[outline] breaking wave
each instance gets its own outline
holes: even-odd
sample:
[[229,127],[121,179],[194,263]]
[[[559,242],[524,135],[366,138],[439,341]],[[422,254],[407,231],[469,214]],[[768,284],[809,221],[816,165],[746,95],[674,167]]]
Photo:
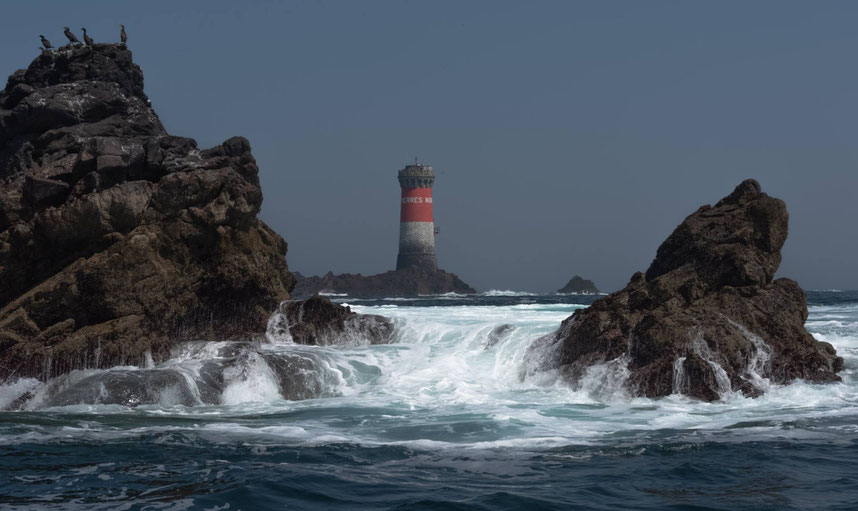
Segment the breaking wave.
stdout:
[[[393,318],[396,327],[394,344],[377,346],[302,346],[293,344],[282,318],[273,314],[266,337],[252,341],[194,342],[178,345],[166,362],[99,370],[76,371],[44,383],[27,378],[0,386],[0,404],[4,409],[35,410],[78,405],[179,407],[192,414],[200,406],[239,407],[246,403],[275,403],[281,406],[302,407],[347,397],[351,406],[360,407],[367,403],[440,411],[457,406],[472,407],[473,413],[516,415],[508,410],[510,403],[526,403],[530,406],[572,406],[583,403],[599,403],[620,408],[646,403],[661,409],[667,403],[685,403],[689,406],[705,406],[681,396],[687,386],[680,358],[675,365],[674,396],[663,400],[631,399],[624,390],[628,375],[627,360],[621,358],[590,367],[577,385],[569,386],[552,368],[558,346],[550,334],[561,321],[582,305],[521,303],[506,307],[482,306],[431,307],[398,305],[351,305],[356,312],[381,314]],[[757,409],[782,396],[802,391],[821,401],[852,396],[851,372],[858,363],[858,316],[852,308],[814,307],[808,324],[818,339],[831,342],[847,360],[845,383],[825,386],[797,383],[787,386],[774,386],[764,376],[771,352],[759,337],[744,331],[756,348],[748,362],[746,378],[771,393],[758,400],[748,400],[731,392],[728,378],[702,338],[692,343],[694,352],[712,366],[724,403],[716,406]],[[551,434],[557,438],[580,438],[579,434],[567,437],[561,427]],[[518,419],[533,419],[529,411]]]
[[[420,479],[423,469],[443,487],[473,472],[484,478],[487,470],[566,474],[583,461],[603,459],[611,466],[663,452],[662,464],[688,451],[687,464],[704,445],[751,445],[772,441],[819,445],[858,441],[858,303],[811,306],[808,327],[816,338],[832,343],[847,362],[842,383],[773,385],[762,377],[768,360],[764,342],[749,357],[746,378],[768,388],[766,394],[756,399],[725,391],[720,402],[706,403],[681,396],[683,376],[677,374],[677,394],[661,399],[632,398],[626,393],[627,361],[621,358],[588,368],[578,385],[569,386],[551,366],[556,346],[550,335],[563,319],[587,303],[557,303],[553,297],[472,297],[470,303],[450,306],[448,299],[418,302],[362,302],[352,305],[353,311],[391,316],[396,326],[394,344],[306,347],[293,344],[281,321],[273,316],[267,335],[259,339],[216,342],[189,342],[176,347],[166,362],[74,372],[47,382],[23,379],[0,385],[0,408],[16,411],[0,412],[0,444],[9,452],[42,449],[93,456],[95,444],[111,458],[88,463],[93,475],[77,475],[78,466],[58,469],[65,479],[60,483],[30,483],[47,479],[43,469],[24,470],[0,460],[0,475],[12,481],[17,494],[39,499],[66,482],[100,495],[100,474],[143,493],[153,481],[175,478],[220,493],[220,483],[206,478],[216,464],[228,479],[292,469],[305,489],[307,478],[318,477],[318,488],[334,488],[338,470],[351,470],[340,482],[344,488],[382,488],[392,495],[402,482]],[[168,478],[152,467],[166,463],[165,445],[188,459]],[[533,496],[542,492],[526,485],[527,478],[512,477],[510,490]],[[322,490],[319,497],[328,507],[357,508],[350,499],[332,504],[330,490]],[[149,472],[134,476],[137,458],[152,458]],[[696,354],[717,364],[702,342]],[[524,500],[519,505],[540,508],[540,501]],[[320,467],[315,476],[298,467]],[[271,488],[289,488],[281,478]],[[278,463],[261,469],[268,456]],[[503,305],[485,305],[500,299],[512,301]],[[125,462],[120,452],[136,453]],[[195,494],[197,506],[209,501]],[[232,460],[221,467],[214,459]],[[314,506],[292,501],[298,508]],[[559,480],[551,487],[566,488]]]

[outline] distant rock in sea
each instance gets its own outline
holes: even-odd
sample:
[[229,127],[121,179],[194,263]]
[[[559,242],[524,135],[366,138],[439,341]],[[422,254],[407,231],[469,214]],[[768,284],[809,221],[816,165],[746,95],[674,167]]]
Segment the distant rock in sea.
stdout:
[[570,279],[568,283],[556,292],[560,294],[598,294],[599,292],[593,281],[584,279],[576,274]]
[[636,273],[626,287],[567,317],[558,331],[536,341],[521,375],[553,368],[574,385],[580,385],[583,378],[604,378],[606,385],[622,384],[631,396],[658,397],[678,393],[710,401],[736,391],[752,397],[763,393],[770,383],[785,384],[797,379],[812,382],[837,382],[844,363],[830,344],[815,340],[803,326],[808,314],[805,294],[796,282],[784,278],[772,280],[781,260],[780,250],[787,237],[788,215],[784,202],[762,193],[758,182],[748,179],[714,206],[703,206],[684,220],[664,242],[646,273]]
[[165,359],[174,340],[200,338],[215,340],[251,332],[263,332],[268,316],[289,293],[295,282],[285,263],[286,242],[257,218],[262,201],[257,167],[247,140],[238,136],[210,149],[199,149],[193,139],[168,135],[143,91],[143,74],[124,45],[97,44],[90,46],[67,46],[40,54],[27,69],[14,72],[0,96],[0,362],[0,377],[19,376],[51,377],[77,368],[137,364],[150,352],[156,361]]
[[346,274],[336,275],[330,272],[321,277],[315,276],[306,277],[295,271],[297,284],[293,292],[295,297],[305,297],[317,294],[341,294],[356,298],[412,297],[422,295],[432,295],[448,293],[475,294],[476,290],[465,283],[454,274],[441,270],[414,268],[407,268],[369,276],[357,274]]

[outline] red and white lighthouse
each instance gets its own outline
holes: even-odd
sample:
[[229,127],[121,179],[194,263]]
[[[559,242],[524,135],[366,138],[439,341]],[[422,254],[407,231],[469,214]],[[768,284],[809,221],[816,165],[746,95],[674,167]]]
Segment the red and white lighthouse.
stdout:
[[435,231],[433,215],[433,208],[432,189],[435,177],[432,167],[415,162],[415,164],[407,166],[398,172],[398,178],[401,190],[400,238],[396,269],[417,268],[432,270],[437,270],[437,261],[435,249]]

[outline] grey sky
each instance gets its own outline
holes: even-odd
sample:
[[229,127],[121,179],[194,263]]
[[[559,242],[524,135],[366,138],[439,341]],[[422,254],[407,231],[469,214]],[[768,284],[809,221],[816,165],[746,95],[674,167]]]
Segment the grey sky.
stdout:
[[262,218],[289,241],[289,267],[310,275],[327,271],[373,273],[393,268],[396,257],[399,207],[396,171],[418,154],[437,174],[434,196],[439,264],[479,289],[555,290],[576,272],[608,291],[622,287],[634,271],[646,269],[659,244],[688,213],[727,194],[745,177],[757,178],[767,193],[785,199],[792,219],[780,275],[794,278],[806,288],[857,288],[858,195],[858,2],[498,2],[186,2],[35,2],[3,4],[0,37],[0,72],[9,74],[35,57],[41,32],[57,46],[65,43],[61,27],[86,28],[97,41],[118,40],[118,23],[125,23],[136,61],[144,69],[147,93],[170,133],[194,137],[205,148],[236,134],[249,138],[261,169],[264,197]]

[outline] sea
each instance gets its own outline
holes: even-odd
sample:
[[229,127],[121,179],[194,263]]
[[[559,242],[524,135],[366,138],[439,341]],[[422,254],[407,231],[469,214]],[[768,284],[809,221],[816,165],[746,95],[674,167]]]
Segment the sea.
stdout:
[[551,372],[525,371],[532,341],[556,329],[562,320],[599,297],[494,291],[474,296],[443,295],[404,299],[358,300],[343,296],[331,297],[358,312],[388,316],[395,324],[395,343],[371,346],[359,339],[339,347],[298,346],[283,333],[232,342],[194,340],[177,347],[168,361],[157,363],[150,358],[111,369],[80,371],[46,382],[23,378],[0,385],[0,492],[0,510],[254,510],[258,509],[333,510],[858,510],[858,291],[808,291],[809,315],[806,327],[818,339],[832,343],[845,361],[842,383],[770,385],[759,399],[728,393],[711,404],[677,395],[659,399],[632,398],[624,393],[621,375],[595,370],[574,388]]

